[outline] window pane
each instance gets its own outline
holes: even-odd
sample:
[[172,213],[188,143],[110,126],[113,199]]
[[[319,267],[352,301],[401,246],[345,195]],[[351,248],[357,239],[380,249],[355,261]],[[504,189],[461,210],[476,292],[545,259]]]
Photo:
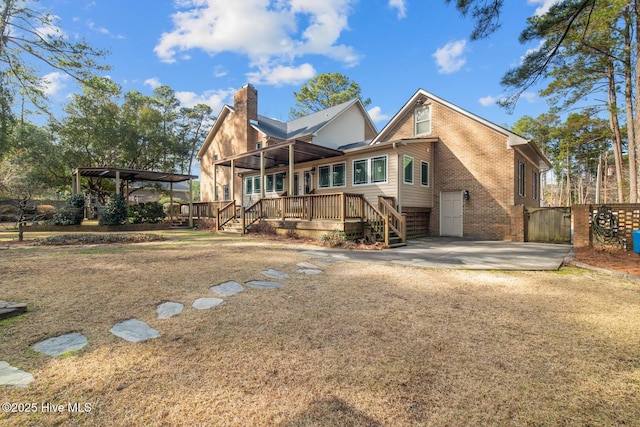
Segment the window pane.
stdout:
[[253,187],[254,193],[260,193],[261,191],[261,187],[260,176],[255,176],[254,179]]
[[422,106],[424,107],[419,107],[415,109],[415,135],[427,134],[431,132],[430,127],[430,110],[429,106]]
[[404,156],[404,182],[412,184],[413,182],[413,158],[408,156]]
[[252,194],[253,190],[253,178],[251,177],[245,179],[245,194],[250,195],[248,194]]
[[276,192],[280,192],[284,191],[284,173],[277,173],[275,176],[275,188]]
[[359,160],[353,162],[353,171],[354,179],[353,177],[354,184],[364,184],[368,183],[367,164],[367,160]]
[[333,165],[333,186],[345,186],[346,181],[345,164],[343,163],[341,164],[337,164]]
[[372,178],[371,182],[382,182],[386,181],[386,171],[387,167],[386,163],[386,157],[372,158]]
[[422,185],[428,186],[429,184],[429,164],[425,162],[421,162],[421,181]]
[[274,186],[274,175],[270,174],[271,175],[266,175],[266,189],[265,187],[266,192],[273,192]]
[[329,166],[322,166],[320,167],[319,168],[319,181],[318,186],[321,188],[326,188],[330,186],[330,171]]

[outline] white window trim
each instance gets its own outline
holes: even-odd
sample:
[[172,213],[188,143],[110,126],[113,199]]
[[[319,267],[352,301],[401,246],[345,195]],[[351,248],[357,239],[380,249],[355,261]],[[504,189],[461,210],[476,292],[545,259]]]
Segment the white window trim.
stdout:
[[[429,105],[421,105],[423,106],[416,107],[414,110],[414,134],[415,136],[422,135],[426,135],[431,134],[432,125],[431,114],[431,106]],[[418,129],[417,110],[422,108],[426,108],[428,112],[428,120],[426,120],[419,122],[421,123],[426,122],[428,121],[429,125],[427,132],[418,133]]]
[[[403,183],[409,185],[414,185],[415,177],[415,161],[414,157],[407,155],[403,155]],[[406,171],[406,167],[405,162],[407,158],[411,159],[412,168],[411,181],[407,181]]]
[[[380,185],[388,183],[389,167],[388,154],[383,155],[357,159],[352,160],[352,185],[355,186]],[[373,172],[372,174],[373,160],[378,158],[384,158],[386,167],[385,170],[385,180],[381,181],[373,182],[372,180]],[[367,183],[355,183],[355,174],[354,167],[355,163],[361,161],[367,161]]]
[[[429,187],[430,185],[430,175],[429,177],[430,169],[430,163],[422,160],[420,162],[420,182],[422,187]],[[423,184],[423,167],[422,169],[423,164],[427,164],[427,184]]]

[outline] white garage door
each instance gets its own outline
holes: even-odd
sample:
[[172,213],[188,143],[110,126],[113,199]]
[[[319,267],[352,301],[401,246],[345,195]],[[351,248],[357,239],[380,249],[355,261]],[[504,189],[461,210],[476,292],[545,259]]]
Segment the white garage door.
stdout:
[[449,236],[462,237],[463,235],[462,220],[462,213],[463,197],[461,191],[455,191],[451,192],[441,192],[440,215],[440,236]]

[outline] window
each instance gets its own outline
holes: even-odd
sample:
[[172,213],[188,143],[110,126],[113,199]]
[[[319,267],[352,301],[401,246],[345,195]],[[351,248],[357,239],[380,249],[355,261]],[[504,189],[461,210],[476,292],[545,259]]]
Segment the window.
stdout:
[[431,121],[430,106],[426,105],[418,107],[414,110],[415,130],[415,135],[420,135],[427,134],[431,133]]
[[227,185],[223,185],[223,192],[224,200],[226,201],[230,200],[229,186]]
[[253,193],[253,177],[248,177],[246,178],[245,179],[245,194],[247,194],[248,195]]
[[254,176],[253,179],[253,189],[254,193],[259,194],[261,191],[261,183],[260,176]]
[[346,163],[340,163],[332,165],[332,187],[341,187],[346,185]]
[[523,197],[525,196],[525,178],[526,168],[524,163],[520,161],[518,161],[518,194]]
[[375,183],[387,182],[387,155],[383,156],[366,159],[357,160],[353,161],[353,185],[361,185]]
[[262,148],[262,143],[256,143],[255,147],[256,149],[257,150]]
[[320,166],[318,169],[318,187],[321,188],[337,187],[341,187],[345,186],[346,180],[346,163],[339,163],[337,164]]
[[326,188],[330,187],[331,183],[330,182],[330,166],[321,166],[317,169],[319,170],[318,185],[319,188]]
[[285,173],[276,173],[275,176],[275,190],[276,192],[280,192],[284,191],[284,181]]
[[354,185],[366,184],[369,182],[368,175],[368,160],[366,159],[364,160],[358,160],[353,162],[353,170],[354,176],[353,181]]
[[411,184],[413,184],[414,177],[413,168],[413,157],[412,157],[405,155],[404,158],[404,183]]
[[539,197],[539,176],[538,172],[534,171],[532,175],[532,198],[536,201]]
[[421,185],[426,186],[430,185],[429,184],[429,163],[422,161],[421,162]]
[[219,160],[219,158],[218,154],[214,154],[213,156],[213,160],[214,162],[218,160]]
[[270,174],[265,176],[265,191],[268,192],[273,192],[274,188],[274,175],[272,174]]
[[219,187],[217,186],[215,186],[215,190],[214,201],[218,201],[219,199]]

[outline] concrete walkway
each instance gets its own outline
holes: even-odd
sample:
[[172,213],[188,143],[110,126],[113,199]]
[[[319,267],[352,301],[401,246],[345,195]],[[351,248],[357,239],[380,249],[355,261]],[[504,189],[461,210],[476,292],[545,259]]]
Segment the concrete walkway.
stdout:
[[484,270],[557,270],[573,248],[569,245],[474,240],[451,238],[422,238],[409,241],[407,246],[393,249],[376,251],[361,251],[319,248],[308,253],[327,258],[363,262],[382,263],[430,268]]

